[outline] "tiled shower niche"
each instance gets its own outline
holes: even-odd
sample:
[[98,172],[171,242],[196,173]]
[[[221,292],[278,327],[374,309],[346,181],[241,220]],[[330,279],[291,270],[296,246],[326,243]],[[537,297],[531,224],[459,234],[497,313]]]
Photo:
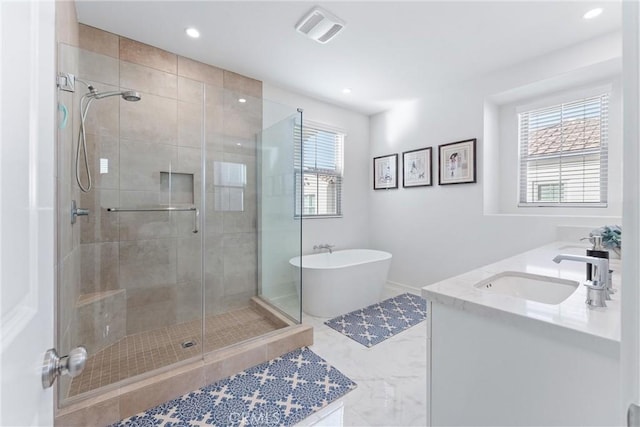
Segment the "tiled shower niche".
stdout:
[[178,205],[193,205],[195,200],[194,191],[194,174],[171,172],[160,172],[160,188],[161,194],[160,201],[161,205],[173,206]]

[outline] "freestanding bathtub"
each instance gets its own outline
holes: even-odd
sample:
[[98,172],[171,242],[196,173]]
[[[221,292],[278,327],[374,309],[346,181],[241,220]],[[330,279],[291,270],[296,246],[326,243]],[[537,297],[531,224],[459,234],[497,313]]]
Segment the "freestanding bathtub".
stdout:
[[290,259],[290,264],[299,268],[302,258],[302,301],[303,311],[311,315],[321,317],[334,317],[379,302],[383,287],[386,281],[392,257],[390,253],[376,250],[358,249],[352,249],[303,256]]

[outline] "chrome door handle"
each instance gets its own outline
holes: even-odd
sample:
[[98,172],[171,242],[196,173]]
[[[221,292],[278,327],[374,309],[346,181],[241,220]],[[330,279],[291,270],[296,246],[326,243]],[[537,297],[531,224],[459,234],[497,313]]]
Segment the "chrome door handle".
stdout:
[[70,351],[68,355],[59,357],[55,349],[50,349],[45,353],[42,371],[42,385],[44,389],[51,387],[57,378],[61,375],[68,375],[73,378],[79,375],[84,369],[87,359],[87,351],[85,347],[79,346]]
[[71,224],[75,224],[78,216],[88,216],[90,212],[89,209],[82,208],[78,208],[75,200],[72,200],[71,207]]

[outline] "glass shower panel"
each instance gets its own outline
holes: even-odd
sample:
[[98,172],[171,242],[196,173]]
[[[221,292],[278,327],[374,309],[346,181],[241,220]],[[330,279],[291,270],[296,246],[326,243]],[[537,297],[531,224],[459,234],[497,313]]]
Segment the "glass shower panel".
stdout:
[[206,318],[204,330],[205,351],[212,351],[254,338],[282,327],[257,307],[255,301],[258,294],[258,262],[257,249],[258,241],[257,216],[259,201],[257,194],[257,136],[262,128],[263,101],[260,92],[247,87],[240,87],[234,90],[207,85],[205,89],[205,141],[207,154],[206,175],[207,188],[205,218],[205,308]]
[[296,147],[300,148],[301,141],[295,139],[295,129],[302,127],[302,111],[292,113],[290,109],[277,104],[265,102],[265,114],[266,128],[261,132],[259,140],[259,196],[260,200],[259,229],[260,240],[259,247],[259,290],[261,298],[277,308],[299,324],[302,320],[301,307],[301,271],[290,264],[290,259],[301,255],[302,222],[300,217],[296,217],[294,210],[296,203],[294,164],[294,152]]
[[[204,84],[116,58],[61,44],[59,48],[59,71],[76,76],[75,93],[58,90],[60,117],[58,136],[58,350],[63,355],[75,346],[84,345],[90,354],[84,373],[72,380],[62,376],[59,388],[59,401],[62,405],[71,399],[178,362],[202,356],[202,242],[198,213],[202,210],[203,178],[203,139]],[[81,101],[84,96],[87,173],[81,131]],[[70,215],[72,199],[90,215],[77,217],[72,225]],[[138,91],[140,99],[135,102],[120,95],[120,91]],[[82,192],[76,179],[76,158],[79,154],[78,171],[79,181],[87,188],[91,176],[91,190]]]

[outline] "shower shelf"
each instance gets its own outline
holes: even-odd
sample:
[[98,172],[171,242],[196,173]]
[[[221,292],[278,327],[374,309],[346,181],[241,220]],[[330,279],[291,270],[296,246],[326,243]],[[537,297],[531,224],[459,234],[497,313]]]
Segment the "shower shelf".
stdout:
[[117,207],[107,208],[107,212],[171,212],[190,211],[194,212],[194,224],[193,233],[198,233],[198,228],[199,212],[198,208],[193,206],[185,207],[160,206],[158,207],[149,207],[129,208],[125,208]]

